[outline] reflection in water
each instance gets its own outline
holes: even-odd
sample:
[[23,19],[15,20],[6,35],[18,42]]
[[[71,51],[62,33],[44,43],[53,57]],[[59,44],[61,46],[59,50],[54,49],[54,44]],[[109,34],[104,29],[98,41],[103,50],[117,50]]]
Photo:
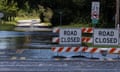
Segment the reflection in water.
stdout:
[[[0,49],[15,49],[15,48],[21,48],[23,46],[23,43],[24,43],[24,36],[23,36],[23,33],[21,33],[21,34],[19,32],[13,32],[13,31],[0,31]],[[20,35],[19,34],[20,34]]]
[[[29,44],[32,43],[37,44],[41,44],[46,45],[51,43],[51,36],[47,34],[50,34],[50,32],[46,33],[48,32],[21,32],[7,31],[0,31],[0,45],[1,45],[0,49],[19,49],[20,47],[20,49],[24,47],[25,44],[26,46],[29,42]],[[33,48],[34,50],[34,47]]]
[[16,48],[14,47],[15,43],[15,39],[13,38],[0,38],[0,49],[5,49],[12,48]]
[[[42,45],[42,44],[46,45],[52,42],[50,42],[51,40],[51,36],[49,36],[45,34],[42,32],[43,33],[39,32],[28,32],[30,33],[26,32],[22,32],[6,31],[0,31],[0,53],[3,52],[4,52],[4,54],[0,54],[0,57],[8,57],[6,58],[15,56],[17,57],[22,56],[20,57],[24,56],[29,59],[30,58],[34,59],[37,58],[35,59],[40,58],[38,59],[43,58],[48,58],[52,57],[53,54],[51,54],[52,52],[51,53],[50,48],[48,49],[35,49],[35,47],[26,46],[28,47],[25,46],[25,45],[33,43],[36,44]],[[26,50],[21,53],[18,52],[18,54],[16,49],[23,49],[23,48]],[[31,49],[28,48],[33,48]]]

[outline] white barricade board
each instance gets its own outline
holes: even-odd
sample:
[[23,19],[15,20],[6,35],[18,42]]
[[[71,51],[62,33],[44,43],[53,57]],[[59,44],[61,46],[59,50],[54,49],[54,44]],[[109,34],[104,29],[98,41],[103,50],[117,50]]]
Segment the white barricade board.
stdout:
[[81,44],[81,33],[82,33],[80,28],[60,28],[59,36],[60,42],[58,43],[63,44]]
[[93,44],[96,45],[118,45],[119,43],[119,33],[117,29],[94,29],[93,38]]

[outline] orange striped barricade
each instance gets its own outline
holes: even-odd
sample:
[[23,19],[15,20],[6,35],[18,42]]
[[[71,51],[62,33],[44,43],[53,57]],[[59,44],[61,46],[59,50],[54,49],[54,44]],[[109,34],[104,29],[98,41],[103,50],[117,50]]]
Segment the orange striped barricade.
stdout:
[[[82,42],[87,43],[92,43],[93,39],[94,38],[88,37],[82,37]],[[83,34],[84,33],[93,33],[93,28],[81,28]],[[59,41],[59,37],[53,37],[52,40],[53,43],[59,43],[60,39]],[[53,28],[53,33],[58,33],[59,35],[60,29],[59,27],[55,27],[57,28]]]
[[52,47],[52,51],[55,53],[57,53],[57,56],[64,56],[68,55],[68,57],[70,57],[74,55],[74,53],[78,53],[79,56],[80,52],[81,51],[87,49],[85,48],[83,49],[79,47]]
[[[65,53],[66,52],[66,53],[69,53],[69,50],[70,50],[70,52],[78,53],[74,51],[74,47],[71,47],[71,50],[70,50],[70,47],[53,47],[52,50],[54,50],[55,49],[55,51],[52,52],[58,52],[60,54],[61,52],[63,53],[64,52]],[[81,31],[82,33],[93,33],[93,28],[81,28]],[[85,43],[92,43],[92,38],[89,37],[82,37],[81,41]],[[60,41],[59,37],[54,37],[52,38],[52,43],[57,43],[58,44]],[[53,28],[53,33],[55,33],[59,35],[60,32],[60,28],[59,27]],[[80,49],[82,49],[83,48],[83,50],[84,50],[84,48],[86,48],[85,46],[84,48],[82,47],[82,48],[79,48],[79,54],[80,52],[84,52],[85,53],[84,51],[80,51]],[[65,49],[67,49],[66,51]],[[73,51],[71,51],[72,49]],[[76,48],[78,48],[76,47]],[[90,48],[90,49],[92,49]],[[56,51],[56,50],[58,50]],[[56,48],[56,49],[55,48]],[[82,55],[82,54],[81,55]]]
[[108,53],[111,54],[119,54],[120,52],[120,48],[108,48]]
[[[72,51],[73,53],[78,53],[80,56],[84,56],[81,54],[81,51],[82,53],[88,53],[88,52],[91,53],[91,56],[93,53],[100,53],[101,50],[100,48],[93,48],[93,47],[52,47],[52,50],[53,52],[56,52],[60,54],[62,54],[62,53],[71,53]],[[92,57],[92,56],[91,57]]]
[[[57,36],[56,38],[54,37],[55,38],[51,41],[54,43],[58,43],[62,46],[64,47],[58,47],[60,48],[56,47],[56,49],[59,54],[62,53],[73,53],[73,52],[77,53],[79,51],[76,51],[77,48],[78,50],[78,46],[80,46],[82,41],[81,40],[81,33],[82,35],[81,31],[82,32],[81,28],[57,28],[53,29],[53,32],[57,34],[58,36],[59,34],[59,39]],[[69,47],[66,47],[67,46]],[[74,49],[75,47],[75,50]]]
[[[81,52],[86,53],[84,52],[89,53],[91,54],[91,58],[92,56],[92,54],[96,53],[102,53],[100,52],[104,49],[103,48],[99,48],[89,47],[79,47],[78,51],[75,51],[80,53]],[[52,47],[52,51],[55,52],[61,53],[66,52],[67,53],[71,52],[75,52],[74,49],[78,47],[62,47],[56,46],[58,47]],[[106,50],[108,54],[120,53],[120,49],[118,48],[105,48],[108,50]],[[91,37],[82,37],[82,42],[85,43],[92,43],[93,42],[93,38]],[[84,33],[93,33],[93,28],[81,28],[83,34]],[[60,42],[59,37],[53,37],[52,40],[53,43],[57,43],[58,44]],[[53,29],[53,33],[59,34],[60,30],[60,28],[58,27]]]
[[[93,33],[93,28],[92,27],[88,28],[84,28],[83,26],[82,31],[82,33]],[[53,33],[59,33],[60,32],[60,28],[59,27],[55,27],[54,29],[53,27]]]
[[[69,47],[53,47],[53,50],[55,49],[55,51],[52,52],[58,52],[59,55],[62,52],[62,53],[64,52],[64,53],[66,52],[66,53],[70,53],[68,52],[70,50],[70,52],[78,53],[74,51],[74,47],[71,47],[71,50],[70,49]],[[89,37],[82,37],[81,41],[85,43],[92,43],[93,40],[92,40],[92,38]],[[81,31],[82,33],[93,33],[93,28],[81,28]],[[52,43],[56,43],[59,44],[60,40],[59,37],[54,37],[52,38]],[[55,33],[59,35],[60,32],[60,28],[58,27],[53,28],[53,33]],[[64,48],[69,48],[65,51],[65,49]],[[79,54],[80,52],[84,52],[85,53],[84,51],[79,51]],[[85,49],[86,47],[84,47]],[[73,49],[73,51],[71,51]],[[81,55],[83,54],[81,53]],[[61,51],[61,52],[58,51]],[[56,50],[58,50],[56,51]],[[77,48],[77,47],[76,47]],[[56,49],[55,48],[56,48]],[[80,48],[81,49],[81,48]],[[90,49],[91,49],[91,48]],[[84,49],[83,49],[84,50]],[[62,51],[61,50],[62,50]],[[68,50],[68,51],[67,51]]]
[[[82,42],[87,43],[92,43],[93,42],[93,38],[87,37],[82,37]],[[59,43],[60,39],[59,41],[59,37],[53,37],[52,40],[53,43]]]
[[91,59],[93,56],[92,54],[97,53],[101,53],[99,54],[103,53],[101,52],[108,53],[105,55],[103,55],[104,59],[106,55],[107,57],[107,55],[108,54],[118,54],[120,53],[120,48],[102,48],[88,47],[53,47],[51,48],[52,52],[60,53],[59,54],[61,55],[63,53],[70,53],[71,52],[78,53],[82,56],[84,55],[80,54],[80,52],[86,53],[90,53],[91,55]]

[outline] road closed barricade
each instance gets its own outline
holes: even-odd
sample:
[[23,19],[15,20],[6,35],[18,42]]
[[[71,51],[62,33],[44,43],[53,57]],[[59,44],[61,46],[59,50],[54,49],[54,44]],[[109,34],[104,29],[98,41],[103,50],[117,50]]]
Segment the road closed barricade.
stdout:
[[[54,52],[62,53],[63,52],[67,52],[65,53],[72,52],[82,52],[93,53],[91,54],[96,53],[102,53],[100,52],[104,49],[106,49],[108,55],[109,54],[120,53],[120,49],[118,48],[117,47],[119,43],[119,33],[117,29],[102,29],[86,28],[80,28],[74,29],[76,28],[72,29],[68,28],[63,29],[65,28],[57,28],[59,27],[53,29],[53,33],[59,34],[57,36],[52,38],[52,42],[58,44],[58,46],[52,47],[51,50]],[[94,46],[92,47],[82,46],[82,43],[86,43],[84,44],[90,43]],[[82,35],[86,33],[88,34],[92,34],[92,36],[90,37],[86,37]],[[77,45],[73,47],[71,46],[72,44],[75,45],[75,44],[79,44],[80,46],[78,47]],[[106,46],[112,46],[107,48],[102,47],[103,45]],[[63,46],[59,46],[59,45],[63,44]],[[68,46],[64,46],[66,44],[68,44]],[[63,43],[60,42],[63,41]],[[68,30],[68,35],[67,33]],[[115,47],[111,47],[113,46]],[[95,47],[96,46],[98,47]]]
[[[88,43],[92,43],[93,42],[93,38],[89,37],[82,37],[82,42]],[[93,33],[93,28],[81,28],[82,33]],[[60,39],[59,41],[59,37],[53,37],[52,40],[53,43],[59,43]],[[60,29],[61,28],[56,27],[58,28],[54,28],[53,31],[53,33],[58,33],[59,35]]]

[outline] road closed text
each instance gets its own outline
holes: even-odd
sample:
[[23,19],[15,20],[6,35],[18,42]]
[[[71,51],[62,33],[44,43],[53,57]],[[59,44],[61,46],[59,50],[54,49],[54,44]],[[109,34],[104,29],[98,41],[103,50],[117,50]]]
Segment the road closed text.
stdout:
[[78,37],[61,37],[61,42],[80,42],[80,38]]
[[67,28],[69,29],[60,29],[60,37],[59,35],[60,39],[60,44],[81,44],[81,29],[77,29],[71,28],[72,29]]
[[95,42],[98,43],[117,43],[117,38],[95,38]]
[[117,38],[119,37],[118,33],[119,35],[118,30],[112,29],[95,29],[94,32],[94,44],[97,45],[118,45],[119,40],[118,42],[119,39]]

